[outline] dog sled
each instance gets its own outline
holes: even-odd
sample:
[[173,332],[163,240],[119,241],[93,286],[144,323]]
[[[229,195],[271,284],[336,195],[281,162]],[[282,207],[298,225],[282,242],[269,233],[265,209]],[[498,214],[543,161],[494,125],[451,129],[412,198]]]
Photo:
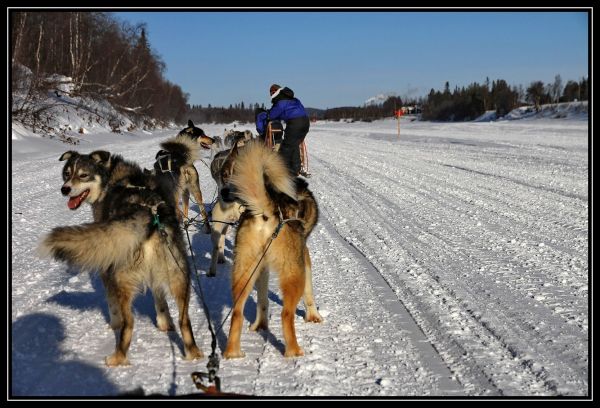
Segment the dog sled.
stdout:
[[[270,148],[276,151],[278,151],[284,137],[284,129],[283,124],[279,121],[269,121],[266,128],[264,143]],[[300,174],[307,178],[311,176],[308,166],[308,152],[305,140],[304,139],[300,145],[300,153],[301,165]]]

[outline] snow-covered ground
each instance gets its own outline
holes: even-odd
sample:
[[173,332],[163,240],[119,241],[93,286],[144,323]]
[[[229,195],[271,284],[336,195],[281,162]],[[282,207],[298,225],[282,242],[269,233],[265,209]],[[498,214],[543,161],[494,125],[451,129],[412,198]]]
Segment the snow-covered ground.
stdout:
[[586,119],[588,115],[588,101],[577,101],[575,102],[567,102],[555,104],[547,104],[541,105],[538,112],[533,106],[525,106],[514,109],[505,116],[498,118],[495,110],[491,110],[487,111],[479,117],[475,119],[475,122],[486,122],[500,120],[511,120],[547,118],[556,119],[560,118],[579,119]]
[[[297,337],[306,354],[303,358],[284,359],[280,321],[281,301],[275,276],[271,278],[269,332],[242,332],[243,359],[221,361],[222,391],[257,396],[589,396],[588,219],[588,123],[586,119],[533,119],[483,123],[454,123],[402,122],[400,139],[394,120],[365,123],[322,122],[313,124],[308,137],[310,184],[320,206],[320,220],[308,242],[312,257],[316,302],[325,320],[322,324],[303,323],[304,306],[299,305],[296,318]],[[141,388],[147,394],[179,395],[196,392],[189,373],[205,370],[206,360],[184,362],[180,334],[158,332],[151,293],[141,294],[134,304],[136,320],[128,367],[106,368],[102,360],[114,349],[115,336],[108,326],[108,311],[100,278],[36,256],[36,241],[53,227],[91,221],[90,207],[70,212],[61,193],[61,153],[74,148],[85,153],[100,146],[150,168],[159,143],[176,131],[160,131],[153,134],[87,134],[77,147],[24,135],[12,139],[11,250],[11,393],[15,396],[114,396]],[[226,245],[227,263],[219,266],[217,278],[203,276],[210,263],[211,237],[191,228],[192,245],[213,324],[219,325],[231,307],[229,278],[232,256],[231,240]],[[210,352],[210,337],[199,297],[193,294],[190,312],[197,342],[206,355]],[[205,202],[211,202],[217,190],[203,162],[197,162]],[[245,308],[246,324],[255,320],[255,293]],[[224,350],[229,321],[218,335],[218,348]],[[222,135],[223,125],[204,125],[207,134]],[[176,306],[169,307],[176,319]]]

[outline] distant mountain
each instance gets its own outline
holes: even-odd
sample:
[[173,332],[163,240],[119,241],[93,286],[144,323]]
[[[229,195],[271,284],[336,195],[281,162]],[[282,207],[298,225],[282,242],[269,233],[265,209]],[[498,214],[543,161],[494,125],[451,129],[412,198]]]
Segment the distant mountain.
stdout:
[[373,97],[368,98],[364,103],[366,106],[377,105],[384,103],[388,98],[392,97],[397,96],[397,94],[393,92],[387,92],[389,93],[385,93],[379,94]]

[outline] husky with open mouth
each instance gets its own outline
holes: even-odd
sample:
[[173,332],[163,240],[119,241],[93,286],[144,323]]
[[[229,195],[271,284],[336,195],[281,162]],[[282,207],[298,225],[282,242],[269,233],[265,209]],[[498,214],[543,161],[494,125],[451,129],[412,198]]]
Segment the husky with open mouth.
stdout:
[[138,165],[106,151],[99,150],[88,154],[81,154],[75,151],[67,151],[58,159],[66,162],[63,168],[63,184],[60,192],[68,198],[67,207],[76,211],[85,201],[92,206],[94,222],[73,226],[56,227],[42,239],[39,249],[41,254],[51,256],[83,270],[98,271],[104,285],[110,314],[110,325],[113,330],[119,330],[115,352],[105,359],[108,366],[127,365],[129,361],[127,355],[133,332],[132,303],[136,295],[148,286],[152,291],[155,303],[157,327],[162,331],[175,330],[166,299],[166,293],[170,291],[179,309],[179,323],[186,359],[202,358],[202,354],[195,342],[188,313],[190,294],[190,268],[187,261],[182,232],[177,219],[173,194],[153,175],[144,173]]

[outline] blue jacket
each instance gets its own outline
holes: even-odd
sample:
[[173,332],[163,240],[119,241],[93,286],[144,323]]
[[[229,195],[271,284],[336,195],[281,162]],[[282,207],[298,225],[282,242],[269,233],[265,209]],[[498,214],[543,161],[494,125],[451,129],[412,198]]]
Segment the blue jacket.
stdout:
[[283,87],[276,97],[272,99],[273,106],[268,112],[268,120],[282,120],[287,123],[289,120],[301,117],[307,117],[307,115],[303,105],[298,99],[294,97],[294,93],[289,87]]
[[268,112],[268,120],[282,120],[286,122],[290,120],[295,118],[307,116],[305,109],[301,102],[296,98],[290,99],[283,99],[276,102],[273,106]]
[[265,110],[265,112],[258,113],[256,117],[256,128],[259,134],[260,135],[264,135],[267,127],[267,116],[268,114]]
[[256,127],[258,132],[262,135],[266,129],[268,122],[277,120],[286,122],[288,126],[290,120],[302,117],[308,117],[304,107],[298,98],[294,98],[294,93],[289,87],[284,87],[274,99],[272,100],[273,104],[272,108],[266,112],[258,113],[256,117]]

